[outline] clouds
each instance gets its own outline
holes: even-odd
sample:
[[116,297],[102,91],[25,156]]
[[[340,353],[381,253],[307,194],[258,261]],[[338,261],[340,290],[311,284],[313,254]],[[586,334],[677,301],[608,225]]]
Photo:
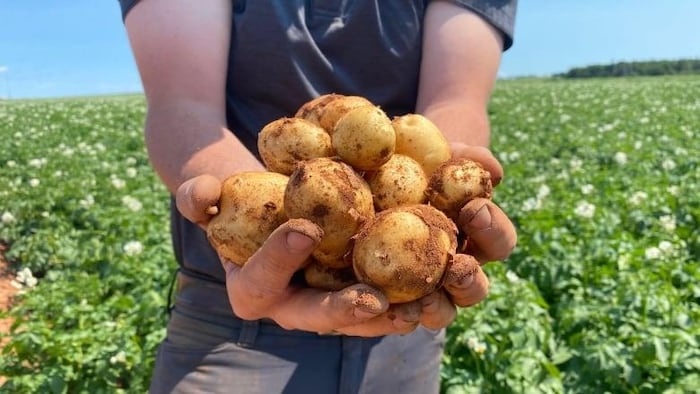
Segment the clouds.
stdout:
[[3,73],[9,71],[9,67],[5,66],[0,66],[0,73]]

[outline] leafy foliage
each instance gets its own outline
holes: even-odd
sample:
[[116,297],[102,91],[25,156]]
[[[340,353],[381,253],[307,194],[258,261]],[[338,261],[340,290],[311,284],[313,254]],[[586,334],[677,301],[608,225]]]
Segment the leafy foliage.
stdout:
[[[700,387],[700,208],[699,177],[700,78],[690,76],[604,80],[499,80],[491,105],[492,147],[506,169],[506,177],[493,196],[515,222],[519,233],[519,245],[507,261],[485,266],[492,283],[490,297],[477,306],[463,310],[449,328],[442,371],[443,392],[453,394],[479,392],[508,393],[685,393]],[[164,334],[166,300],[173,267],[167,218],[168,195],[149,166],[141,135],[146,105],[141,95],[103,98],[0,102],[0,135],[5,142],[0,154],[0,240],[11,245],[7,256],[17,271],[28,270],[37,283],[23,277],[24,288],[10,314],[16,321],[0,358],[0,372],[9,379],[1,389],[11,392],[144,392],[148,385],[156,347]]]

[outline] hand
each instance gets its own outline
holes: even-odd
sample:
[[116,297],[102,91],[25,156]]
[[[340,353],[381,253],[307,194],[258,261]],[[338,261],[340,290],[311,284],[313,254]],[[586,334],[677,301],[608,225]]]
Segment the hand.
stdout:
[[[252,320],[269,317],[283,327],[327,334],[332,333],[366,337],[406,333],[415,329],[421,317],[422,304],[418,302],[390,306],[386,298],[380,291],[363,284],[357,284],[335,292],[297,286],[290,283],[292,276],[303,266],[323,235],[321,228],[306,220],[294,219],[287,222],[274,231],[263,245],[242,267],[228,261],[222,261],[226,276],[226,285],[231,305],[235,314],[243,319]],[[221,182],[213,176],[203,175],[184,182],[176,191],[176,204],[183,216],[205,228],[213,214],[221,192]]]
[[[488,292],[489,281],[480,266],[490,261],[501,260],[507,258],[515,247],[517,240],[517,235],[513,224],[502,210],[489,199],[477,198],[467,203],[462,209],[457,223],[460,231],[468,237],[466,247],[462,252],[475,258],[459,257],[448,273],[444,288],[453,302],[459,306],[472,306],[485,298]],[[463,144],[453,143],[451,147],[454,158],[466,158],[481,163],[490,174],[494,186],[498,185],[503,177],[503,169],[499,162],[488,149],[480,146],[470,146]]]

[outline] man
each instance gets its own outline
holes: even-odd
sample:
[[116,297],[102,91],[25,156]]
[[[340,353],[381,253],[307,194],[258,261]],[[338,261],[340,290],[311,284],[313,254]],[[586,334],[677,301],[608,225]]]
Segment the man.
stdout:
[[[482,163],[497,183],[504,171],[488,149],[490,131],[486,108],[503,50],[511,46],[515,1],[288,0],[283,2],[252,0],[121,0],[125,24],[148,102],[145,136],[150,159],[161,179],[175,197],[172,212],[173,240],[180,269],[176,299],[166,338],[159,350],[151,392],[336,393],[375,392],[426,393],[438,391],[444,328],[455,318],[456,306],[471,306],[486,297],[489,282],[482,270],[416,302],[381,310],[363,310],[357,300],[364,284],[332,293],[296,287],[292,277],[319,241],[311,232],[284,224],[274,232],[260,250],[242,268],[220,260],[207,241],[203,229],[210,220],[204,209],[215,200],[222,180],[237,172],[264,169],[256,154],[256,133],[269,121],[293,114],[301,104],[325,92],[364,96],[392,115],[419,112],[435,122],[451,143],[454,157],[469,157]],[[515,246],[516,234],[506,215],[491,201],[476,199],[462,209],[459,224],[473,242],[470,252],[483,262],[506,258]]]

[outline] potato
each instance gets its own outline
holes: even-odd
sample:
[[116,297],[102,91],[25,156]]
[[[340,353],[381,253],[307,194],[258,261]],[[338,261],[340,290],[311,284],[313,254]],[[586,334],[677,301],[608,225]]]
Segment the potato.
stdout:
[[407,114],[405,115],[396,117],[391,121],[396,134],[396,146],[395,153],[407,155],[421,164],[427,176],[430,176],[439,165],[451,158],[451,150],[448,142],[435,124],[427,118],[419,114]]
[[398,206],[423,203],[427,201],[426,191],[428,184],[428,179],[419,163],[407,156],[399,154],[394,154],[391,159],[377,170],[372,172],[368,172],[365,176],[372,191],[375,205],[375,210],[379,211]]
[[381,290],[387,297],[390,303],[404,303],[418,299],[434,291],[441,286],[443,277],[448,266],[456,252],[457,242],[457,226],[436,208],[423,204],[392,208],[378,213],[374,219],[363,226],[355,238],[352,254],[353,268],[359,281]]
[[293,117],[302,118],[319,126],[321,125],[320,121],[323,109],[327,104],[336,99],[344,96],[339,94],[330,93],[328,94],[321,95],[303,104],[297,111]]
[[327,132],[332,134],[338,120],[348,112],[353,109],[362,106],[371,106],[374,104],[362,96],[347,96],[337,95],[339,96],[329,101],[322,108],[319,120],[320,126],[326,130]]
[[464,158],[460,159],[452,159],[442,164],[431,176],[427,193],[430,204],[442,211],[453,220],[457,220],[461,209],[466,203],[477,197],[486,198],[492,198],[492,186],[490,173],[483,168],[479,163]]
[[324,232],[324,236],[312,255],[317,260],[328,267],[341,268],[351,265],[351,262],[343,257],[349,252],[351,238],[358,230],[363,223],[374,216],[374,210],[371,191],[367,183],[348,164],[328,158],[317,158],[300,162],[290,177],[284,196],[285,210],[289,218],[301,218],[308,219],[322,228]]
[[271,122],[264,126],[258,136],[258,149],[261,157],[267,169],[271,171],[287,175],[291,174],[297,162],[318,157],[329,157],[334,155],[330,135],[321,127],[307,120],[300,118],[292,118],[284,117]]
[[358,282],[353,270],[352,267],[349,267],[337,269],[328,267],[315,261],[313,261],[304,268],[304,277],[307,285],[311,287],[331,291],[337,291],[352,285]]
[[331,134],[332,144],[338,156],[346,163],[359,170],[376,170],[389,160],[394,152],[396,144],[396,135],[390,120],[384,112],[378,107],[372,105],[358,107],[351,109],[338,120]]
[[284,193],[288,180],[287,176],[272,172],[242,172],[234,175],[223,181],[218,213],[212,218],[207,228],[207,238],[219,255],[239,265],[243,265],[254,254],[273,231],[287,220],[284,208]]

